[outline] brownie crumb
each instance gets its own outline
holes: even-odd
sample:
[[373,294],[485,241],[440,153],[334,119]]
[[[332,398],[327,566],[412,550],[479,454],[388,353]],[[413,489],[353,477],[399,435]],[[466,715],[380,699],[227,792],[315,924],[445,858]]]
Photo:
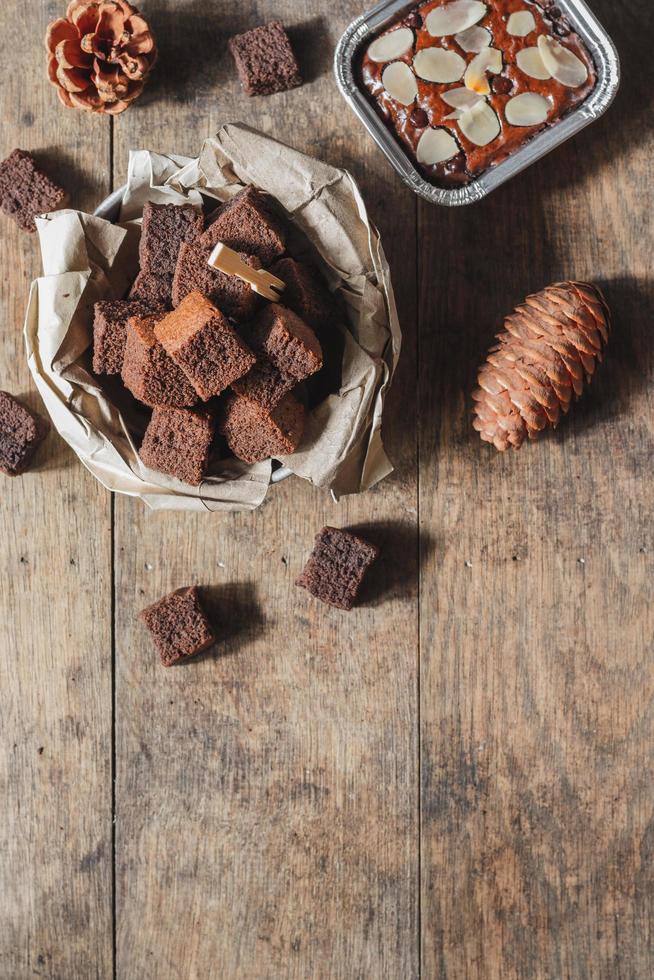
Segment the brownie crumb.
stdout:
[[0,390],[0,471],[10,476],[16,476],[23,473],[29,468],[36,450],[49,431],[49,424],[45,419],[25,406],[10,394]]
[[202,605],[198,589],[194,586],[180,589],[165,596],[142,611],[139,616],[151,634],[155,646],[159,653],[163,666],[168,667],[190,658],[206,650],[216,642],[213,631]]
[[348,531],[325,526],[316,537],[313,551],[296,585],[307,590],[316,598],[326,603],[345,610],[351,610],[355,603],[366,573],[379,555],[379,548],[362,538]]
[[[208,262],[212,248],[199,242],[183,243],[180,249],[172,285],[172,304],[175,309],[190,292],[198,291],[208,298],[224,315],[239,320],[249,319],[254,315],[261,301],[250,285],[238,277],[225,274],[209,266]],[[241,253],[240,258],[254,269],[261,269],[261,263],[257,256]]]
[[228,42],[244,92],[249,96],[273,94],[291,89],[302,85],[302,77],[290,41],[282,23],[277,20],[233,37]]
[[93,340],[93,370],[95,374],[121,374],[125,351],[127,322],[130,317],[147,315],[155,311],[146,303],[134,300],[104,300],[96,303],[94,307]]
[[227,398],[220,424],[220,428],[232,453],[239,459],[250,464],[273,458],[279,458],[295,452],[301,440],[304,431],[305,417],[305,407],[292,395],[288,394],[269,412],[249,398],[233,395]]
[[169,405],[175,407],[187,407],[196,404],[198,400],[195,390],[179,367],[175,364],[157,340],[154,331],[155,325],[166,315],[162,313],[146,317],[131,317],[127,325],[127,337],[122,370],[122,378],[125,385],[138,400],[151,407]]
[[286,233],[282,221],[273,213],[272,208],[266,196],[250,184],[220,208],[216,216],[198,241],[209,253],[220,241],[236,251],[257,256],[265,267],[284,254],[286,244]]
[[0,165],[0,205],[5,213],[11,216],[22,229],[29,232],[35,232],[36,228],[35,220],[36,216],[62,208],[66,204],[67,193],[39,169],[33,156],[25,151],[16,148]]
[[190,485],[198,486],[202,483],[208,463],[211,443],[214,435],[215,425],[212,415],[207,410],[169,407],[156,407],[145,433],[139,456],[143,463],[151,469],[174,477]]

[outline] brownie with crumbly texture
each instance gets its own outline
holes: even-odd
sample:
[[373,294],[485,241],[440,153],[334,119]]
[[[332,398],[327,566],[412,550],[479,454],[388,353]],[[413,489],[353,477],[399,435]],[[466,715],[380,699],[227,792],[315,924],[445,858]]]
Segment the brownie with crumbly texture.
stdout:
[[313,329],[318,332],[333,323],[335,316],[334,302],[321,280],[319,275],[313,268],[290,257],[283,257],[270,268],[270,272],[282,280],[286,284],[282,295],[283,303]]
[[0,165],[0,205],[3,211],[14,219],[23,230],[33,233],[36,229],[35,217],[61,208],[66,204],[67,195],[64,190],[39,169],[33,156],[25,151],[16,148]]
[[153,328],[166,314],[161,313],[150,316],[129,318],[127,325],[125,351],[122,369],[122,378],[125,385],[138,400],[151,407],[169,405],[175,407],[186,407],[195,405],[198,400],[195,390],[181,370],[170,357],[156,338]]
[[157,323],[154,329],[155,335],[170,356],[185,374],[201,398],[206,401],[225,390],[232,382],[246,374],[254,366],[256,358],[240,338],[220,311],[197,290],[187,295],[177,308]]
[[267,411],[253,400],[236,395],[230,394],[226,400],[220,422],[220,428],[232,453],[239,459],[247,463],[256,463],[272,457],[278,458],[294,453],[304,433],[305,408],[292,394],[287,394],[272,411]]
[[264,409],[270,410],[276,407],[286,394],[297,386],[297,379],[282,373],[267,359],[261,358],[249,373],[231,384],[232,390],[242,397],[252,400]]
[[265,267],[284,254],[286,244],[286,233],[282,222],[273,212],[267,196],[250,184],[222,206],[199,240],[202,246],[210,252],[220,241],[236,251],[257,256]]
[[252,325],[243,331],[244,336],[254,351],[265,356],[279,371],[300,381],[316,373],[322,366],[323,361],[321,345],[310,327],[289,309],[279,304],[271,303],[266,305]]
[[152,311],[169,310],[172,306],[172,297],[173,275],[168,273],[158,273],[142,269],[138,273],[128,295],[129,300],[137,300],[147,305]]
[[[196,290],[202,293],[224,314],[237,320],[249,319],[254,315],[261,301],[250,285],[238,277],[227,275],[209,266],[208,262],[211,252],[211,248],[198,242],[181,244],[172,286],[172,305],[176,308],[188,294]],[[241,253],[239,257],[254,269],[260,269],[262,264],[256,256]]]
[[325,526],[316,537],[313,551],[296,585],[307,590],[316,598],[328,604],[349,611],[355,603],[366,573],[379,555],[379,548],[362,538],[348,531]]
[[104,300],[96,303],[94,307],[93,340],[93,370],[95,374],[121,374],[125,350],[127,321],[132,316],[143,316],[152,312],[152,308],[146,303],[134,300]]
[[141,270],[169,276],[174,275],[179,250],[183,243],[191,242],[198,237],[204,229],[204,215],[191,205],[160,204],[146,202],[143,211],[139,252]]
[[282,23],[277,20],[230,38],[229,45],[244,92],[249,96],[274,94],[300,86],[302,82],[300,71],[290,41]]
[[32,411],[6,391],[0,391],[0,472],[10,476],[16,476],[23,473],[29,468],[36,450],[47,434],[50,428],[48,422],[37,413]]
[[174,477],[195,487],[201,484],[208,464],[210,448],[215,429],[214,417],[205,409],[196,409],[168,407],[156,407],[145,433],[139,454],[142,461],[149,468]]
[[145,609],[140,614],[140,618],[149,631],[165,668],[186,660],[206,650],[215,643],[215,636],[202,605],[199,590],[194,586],[179,589],[165,596]]

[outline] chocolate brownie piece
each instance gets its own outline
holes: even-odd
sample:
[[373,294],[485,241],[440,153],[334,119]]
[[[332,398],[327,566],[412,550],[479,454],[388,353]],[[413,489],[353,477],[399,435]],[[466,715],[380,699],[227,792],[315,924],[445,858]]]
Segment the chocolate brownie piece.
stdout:
[[130,318],[127,324],[125,352],[121,374],[124,384],[139,401],[151,407],[168,405],[176,407],[187,407],[196,404],[198,400],[195,390],[181,370],[169,356],[155,337],[154,327],[166,314],[160,313],[151,316]]
[[11,216],[24,231],[32,232],[36,231],[35,217],[42,214],[62,208],[66,202],[67,196],[66,192],[39,169],[32,155],[20,149],[15,149],[0,165],[0,205],[5,213]]
[[151,469],[175,477],[183,482],[197,486],[201,484],[208,464],[209,452],[215,429],[214,419],[206,409],[194,410],[186,408],[156,407],[145,433],[139,456],[144,464]]
[[234,382],[231,387],[239,395],[255,402],[264,409],[270,410],[276,407],[286,394],[296,387],[298,383],[296,379],[279,371],[272,363],[265,359],[260,359],[248,374]]
[[159,204],[146,202],[143,211],[139,252],[141,270],[155,273],[159,275],[173,275],[181,245],[186,242],[191,242],[201,234],[204,228],[204,216],[191,205]]
[[170,356],[186,375],[204,402],[219,394],[238,378],[246,374],[254,365],[256,358],[245,345],[219,310],[199,292],[195,291],[187,296],[174,311],[168,314],[154,328],[155,335]]
[[166,310],[170,309],[172,305],[172,295],[173,275],[169,273],[158,273],[141,269],[138,274],[128,294],[129,300],[138,300],[148,305],[151,311]]
[[229,45],[243,89],[248,96],[266,95],[289,90],[302,84],[301,74],[287,34],[281,22],[275,21],[233,37],[229,40]]
[[351,532],[327,526],[316,536],[314,549],[296,585],[306,589],[315,597],[324,602],[345,610],[352,609],[367,571],[379,555],[379,548]]
[[277,261],[270,269],[270,272],[282,280],[286,284],[282,295],[283,303],[313,329],[318,332],[332,323],[335,318],[334,302],[316,270],[290,257],[285,257]]
[[264,194],[250,184],[219,209],[216,216],[198,241],[210,252],[218,242],[222,242],[234,250],[257,256],[266,267],[284,253],[286,245],[286,233],[282,222],[273,214],[269,202]]
[[321,346],[312,330],[293,312],[280,304],[271,303],[264,308],[254,324],[243,332],[253,350],[266,356],[276,368],[284,374],[292,376],[298,381],[305,379],[320,370],[323,362]]
[[163,666],[168,667],[194,656],[207,649],[215,643],[215,637],[202,605],[198,589],[194,587],[186,587],[175,591],[165,596],[142,611],[139,616],[151,634],[154,644],[160,655]]
[[104,300],[96,303],[94,307],[93,342],[93,371],[97,374],[121,374],[125,349],[127,320],[132,316],[145,316],[153,311],[148,304],[139,301],[121,300]]
[[20,475],[28,469],[36,450],[49,431],[49,424],[45,419],[25,406],[10,394],[0,390],[0,472],[10,476]]
[[235,395],[229,395],[224,406],[220,428],[232,453],[239,459],[247,463],[255,463],[272,457],[276,458],[293,453],[299,444],[304,431],[305,413],[303,405],[288,393],[272,411],[267,411],[253,400]]
[[[197,290],[207,297],[222,313],[237,320],[250,319],[260,304],[260,299],[248,283],[235,276],[227,275],[207,265],[212,249],[197,242],[181,244],[172,287],[172,303],[175,308],[191,292]],[[261,269],[261,263],[257,257],[241,253],[240,257],[254,269]]]

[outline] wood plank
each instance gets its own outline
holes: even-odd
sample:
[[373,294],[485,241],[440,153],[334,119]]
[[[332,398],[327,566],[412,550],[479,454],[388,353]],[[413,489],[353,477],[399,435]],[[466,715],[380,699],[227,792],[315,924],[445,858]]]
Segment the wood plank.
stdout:
[[[207,978],[417,976],[417,571],[414,354],[415,275],[398,280],[398,297],[410,334],[387,437],[399,474],[365,497],[333,504],[328,496],[294,479],[275,489],[258,514],[227,517],[149,514],[138,501],[116,501],[117,689],[117,965],[120,978]],[[339,97],[329,69],[333,44],[360,7],[354,2],[294,4],[259,3],[256,17],[227,4],[199,5],[152,3],[149,9],[163,47],[159,77],[144,104],[116,121],[116,162],[120,179],[130,146],[196,154],[203,139],[226,121],[239,118],[330,161],[350,166],[365,188],[370,209],[391,244],[391,259],[413,268],[416,206],[363,135]],[[347,615],[321,608],[293,586],[317,530],[326,522],[369,527],[388,552],[373,581],[372,605]],[[134,614],[164,592],[189,581],[211,587],[218,619],[228,633],[216,656],[178,670],[162,671]],[[296,27],[312,80],[299,91],[251,101],[240,94],[224,44],[229,34],[275,16]]]
[[[0,976],[17,980],[32,976],[106,978],[112,973],[111,812],[111,602],[110,499],[53,433],[39,452],[37,469],[22,477],[1,479],[0,534],[4,543],[0,560],[0,793],[2,804],[0,840]],[[47,81],[42,43],[52,4],[36,4],[30,12],[30,42],[26,40],[25,5],[14,0],[6,0],[0,8],[0,27],[3,82],[0,92],[0,116],[3,120],[0,159],[17,146],[43,153],[53,174],[73,193],[73,205],[91,209],[108,188],[109,122],[64,110]],[[21,332],[30,280],[41,272],[37,238],[20,231],[5,215],[0,215],[3,276],[0,286],[1,387],[26,398],[31,407],[40,407],[27,367]]]
[[[643,84],[648,46],[640,31],[651,13],[645,0],[624,6],[598,0],[592,5],[617,39],[625,70],[624,88],[611,114],[479,206],[450,213],[421,209],[421,346],[420,527],[439,534],[439,553],[426,559],[421,586],[422,660],[421,687],[422,731],[423,976],[450,978],[612,978],[652,976],[652,788],[653,598],[651,461],[653,456],[651,219],[652,143]],[[504,458],[481,444],[470,426],[469,399],[477,365],[505,314],[530,291],[565,276],[600,281],[616,314],[609,358],[591,392],[554,435]],[[433,289],[434,271],[447,288]]]

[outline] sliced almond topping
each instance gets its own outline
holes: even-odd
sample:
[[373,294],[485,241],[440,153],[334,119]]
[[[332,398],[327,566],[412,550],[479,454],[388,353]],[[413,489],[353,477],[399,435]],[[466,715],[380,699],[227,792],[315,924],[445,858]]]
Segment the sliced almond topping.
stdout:
[[525,37],[536,28],[536,22],[532,13],[527,10],[521,10],[510,15],[507,24],[507,31],[509,35],[520,37]]
[[459,147],[453,136],[445,129],[433,129],[429,128],[422,134],[417,147],[417,159],[419,163],[427,165],[434,165],[450,159],[459,153]]
[[413,73],[407,64],[403,62],[394,62],[386,67],[382,74],[382,84],[389,95],[398,102],[404,105],[409,105],[416,99],[418,92],[417,82]]
[[473,106],[465,110],[459,120],[459,126],[463,134],[469,141],[478,146],[485,146],[491,142],[500,134],[501,128],[497,115],[485,100],[480,100]]
[[508,101],[505,107],[505,116],[510,125],[521,127],[538,125],[546,121],[550,110],[550,102],[543,96],[536,93],[527,92],[516,96]]
[[449,36],[464,31],[478,23],[485,15],[487,11],[486,4],[477,0],[450,0],[449,3],[431,10],[425,18],[425,24],[429,33],[434,37]]
[[439,83],[450,83],[461,79],[466,69],[465,60],[456,52],[437,47],[421,49],[415,56],[413,63],[416,74],[421,78],[428,81]]
[[413,47],[414,39],[413,31],[408,27],[397,29],[378,38],[369,46],[367,53],[370,59],[378,63],[389,62],[402,56]]
[[516,62],[518,67],[523,73],[532,78],[541,80],[545,80],[553,77],[545,66],[538,47],[528,47],[519,51],[516,56]]
[[459,88],[451,89],[441,94],[442,100],[448,105],[458,109],[463,109],[468,108],[480,101],[483,97],[473,92],[464,86]]
[[467,53],[478,53],[491,44],[492,38],[491,32],[484,27],[474,26],[464,31],[455,35],[455,40],[461,49]]
[[469,64],[464,75],[464,80],[466,87],[480,95],[486,95],[490,93],[490,86],[486,76],[487,72],[498,74],[502,71],[502,53],[498,50],[490,46],[475,56]]
[[588,71],[586,66],[574,53],[550,36],[542,35],[538,37],[538,48],[545,66],[556,80],[566,87],[575,88],[584,84],[588,77]]

